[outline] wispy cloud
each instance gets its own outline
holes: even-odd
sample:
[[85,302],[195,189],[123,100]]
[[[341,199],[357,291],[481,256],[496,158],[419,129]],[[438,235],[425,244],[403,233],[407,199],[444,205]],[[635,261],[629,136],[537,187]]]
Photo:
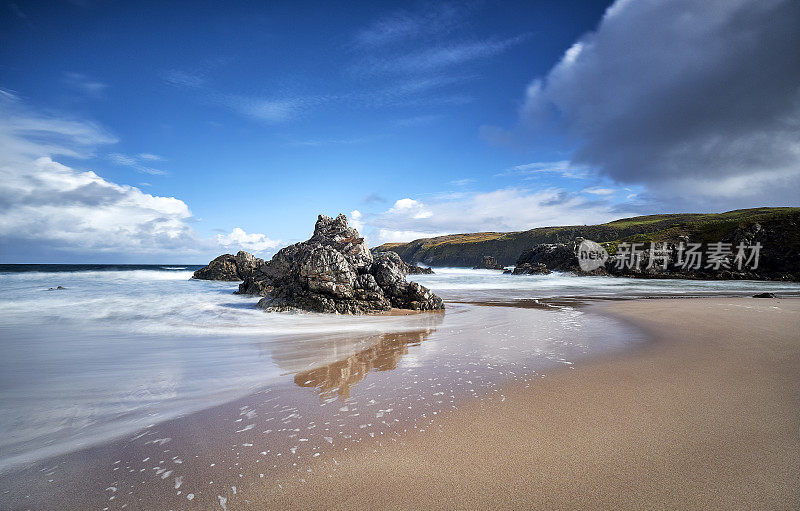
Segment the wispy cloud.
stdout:
[[379,134],[377,135],[363,136],[359,137],[339,138],[326,138],[316,139],[296,140],[289,142],[288,146],[297,147],[320,147],[340,145],[355,145],[367,143],[385,137]]
[[[152,161],[151,158],[142,157],[142,155],[134,156],[125,155],[120,153],[111,153],[107,156],[109,160],[118,165],[131,168],[141,173],[152,175],[166,175],[166,172],[143,164],[143,161]],[[146,154],[146,156],[156,156],[152,155]]]
[[488,39],[476,41],[449,42],[427,47],[413,51],[388,56],[384,53],[365,57],[359,60],[354,69],[358,73],[370,75],[385,74],[395,75],[428,76],[431,81],[439,78],[435,75],[430,77],[430,73],[452,72],[452,69],[458,66],[486,59],[500,54],[524,41],[529,36],[523,35],[502,39]]
[[174,69],[166,71],[162,74],[163,79],[168,83],[175,86],[191,88],[198,88],[203,87],[206,83],[205,77],[199,74],[195,74],[180,70]]
[[566,178],[581,179],[587,178],[590,174],[590,169],[582,165],[577,165],[568,160],[559,160],[561,161],[535,162],[514,166],[499,173],[495,176],[530,176],[547,173],[559,175]]
[[414,12],[406,10],[396,11],[385,16],[375,21],[355,34],[355,41],[358,46],[377,47],[392,44],[423,36],[441,36],[461,25],[464,21],[469,10],[468,6],[457,6],[444,3],[440,4],[429,4],[424,9]]
[[473,178],[464,178],[462,179],[461,179],[450,181],[451,184],[457,186],[461,187],[474,183],[476,180]]
[[424,50],[401,57],[395,61],[386,63],[392,67],[411,72],[416,72],[436,70],[464,63],[497,55],[525,40],[527,36],[523,35],[505,39],[495,40],[488,40],[458,43]]
[[416,116],[399,119],[394,122],[395,125],[401,127],[414,127],[426,125],[433,123],[443,118],[443,116],[439,114],[424,114]]
[[66,156],[76,158],[88,158],[93,157],[98,146],[116,143],[118,139],[98,124],[88,121],[74,119],[49,113],[34,112],[25,107],[20,98],[12,91],[0,89],[0,153],[5,153],[6,157],[20,157],[32,159],[45,155],[50,156]]
[[595,187],[591,187],[581,190],[585,193],[602,196],[607,196],[615,194],[617,190],[611,188]]
[[99,96],[107,89],[108,85],[102,82],[95,80],[84,74],[72,72],[65,72],[63,79],[64,83],[70,87],[84,94],[95,97]]
[[329,96],[299,95],[271,96],[243,95],[218,91],[209,82],[204,75],[177,70],[171,70],[162,74],[166,83],[173,86],[194,91],[200,101],[211,104],[221,106],[237,114],[248,118],[267,123],[281,123],[299,117],[314,106],[330,100]]

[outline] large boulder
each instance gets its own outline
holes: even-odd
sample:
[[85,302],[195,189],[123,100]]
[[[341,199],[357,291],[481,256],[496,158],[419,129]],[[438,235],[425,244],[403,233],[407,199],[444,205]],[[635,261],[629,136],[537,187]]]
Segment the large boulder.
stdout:
[[196,279],[207,280],[241,281],[252,275],[258,267],[264,264],[263,259],[257,258],[248,252],[240,251],[235,255],[225,254],[219,256],[210,262],[209,265],[195,271],[192,278]]
[[240,286],[240,292],[250,291],[264,296],[257,305],[268,311],[299,310],[348,314],[362,314],[389,310],[391,307],[416,310],[444,309],[442,300],[421,285],[406,280],[408,267],[395,252],[382,253],[373,257],[357,230],[348,226],[347,219],[343,214],[333,218],[320,215],[311,239],[281,249],[273,258],[255,271],[251,277]]

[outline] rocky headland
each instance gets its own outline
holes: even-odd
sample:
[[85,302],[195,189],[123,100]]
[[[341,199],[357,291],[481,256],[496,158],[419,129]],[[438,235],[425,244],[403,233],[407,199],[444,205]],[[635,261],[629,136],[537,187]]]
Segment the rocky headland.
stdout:
[[[519,274],[539,274],[551,271],[566,271],[582,274],[575,251],[581,239],[593,240],[603,245],[611,256],[603,265],[588,273],[594,275],[611,275],[653,278],[784,280],[800,281],[800,208],[781,207],[747,209],[711,214],[670,214],[633,217],[597,225],[542,227],[520,232],[487,232],[451,235],[421,239],[406,243],[389,243],[374,248],[373,253],[396,251],[406,263],[413,264],[417,262],[432,266],[483,267],[487,258],[494,258],[499,265],[516,265],[516,269],[505,272]],[[730,244],[734,251],[740,243],[761,246],[759,267],[739,270],[730,255],[720,268],[684,268],[680,256],[680,246],[701,243],[704,251],[714,243]],[[642,253],[638,267],[617,267],[617,248],[623,243],[637,243]],[[650,243],[667,243],[667,264],[651,265]]]
[[344,214],[333,218],[320,215],[316,223],[314,233],[309,240],[291,245],[278,251],[268,263],[244,252],[231,256],[227,254],[217,258],[206,267],[195,272],[195,278],[214,278],[218,280],[242,280],[238,293],[263,296],[257,306],[268,311],[305,311],[350,314],[377,313],[395,308],[421,311],[443,309],[444,305],[441,299],[423,286],[405,279],[409,272],[429,273],[422,267],[415,271],[394,252],[373,255],[356,229],[349,226]]

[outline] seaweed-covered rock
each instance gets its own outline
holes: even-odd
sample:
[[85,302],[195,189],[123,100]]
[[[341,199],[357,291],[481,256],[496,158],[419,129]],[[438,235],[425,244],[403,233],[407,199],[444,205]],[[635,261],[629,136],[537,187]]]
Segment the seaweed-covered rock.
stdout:
[[258,303],[259,307],[269,311],[300,310],[349,314],[361,314],[388,310],[393,307],[416,310],[431,310],[444,308],[442,300],[421,285],[405,280],[409,268],[395,252],[382,253],[373,257],[357,230],[348,226],[346,217],[342,215],[332,218],[320,215],[317,221],[314,233],[310,239],[281,249],[271,260],[253,272],[252,277],[240,286],[240,292],[254,291],[265,296]]

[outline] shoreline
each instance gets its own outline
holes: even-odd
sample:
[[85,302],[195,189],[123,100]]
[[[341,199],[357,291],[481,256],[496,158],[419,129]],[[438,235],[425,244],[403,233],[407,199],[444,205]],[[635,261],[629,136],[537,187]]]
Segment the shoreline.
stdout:
[[[574,369],[553,371],[530,391],[515,383],[508,388],[504,402],[472,403],[442,421],[440,433],[413,435],[377,455],[369,452],[351,453],[336,473],[322,470],[288,495],[265,491],[257,502],[283,508],[298,506],[312,508],[501,508],[539,507],[553,509],[615,508],[620,509],[666,508],[671,509],[796,509],[800,504],[800,439],[796,436],[800,423],[800,303],[799,299],[704,298],[687,300],[630,300],[590,304],[590,310],[636,325],[648,334],[648,341],[623,352],[598,356]],[[784,319],[758,318],[780,306]]]
[[[729,320],[709,328],[731,305],[756,316],[781,303],[791,324],[758,326],[796,333],[800,327],[800,299],[759,299],[733,298],[598,300],[579,305],[586,313],[609,317],[645,333],[644,341],[618,351],[582,357],[575,370],[553,367],[527,384],[518,381],[501,385],[502,400],[471,399],[434,418],[423,433],[411,428],[377,445],[365,442],[343,448],[338,443],[328,456],[313,459],[299,484],[297,467],[278,465],[262,468],[267,477],[258,477],[259,456],[251,456],[238,434],[242,418],[255,411],[254,401],[270,401],[270,395],[259,393],[156,426],[137,442],[150,444],[145,450],[131,438],[69,454],[56,472],[65,477],[63,483],[88,476],[81,470],[90,469],[92,484],[81,485],[82,495],[74,495],[75,508],[97,505],[108,497],[108,504],[127,502],[119,484],[108,475],[119,469],[167,475],[164,481],[135,488],[143,503],[170,502],[175,509],[216,507],[218,497],[225,498],[229,509],[296,508],[442,507],[453,508],[542,506],[552,508],[619,507],[696,507],[712,501],[689,500],[672,486],[664,470],[638,480],[626,467],[653,470],[652,458],[677,446],[711,449],[715,461],[725,461],[724,447],[692,438],[674,437],[672,445],[660,447],[647,425],[653,425],[661,402],[645,408],[645,417],[630,415],[641,402],[619,383],[628,381],[667,402],[673,411],[689,409],[695,404],[680,383],[654,365],[656,360],[678,370],[688,354],[708,356],[704,348],[720,349],[719,342],[686,347],[687,339],[707,340],[708,335],[735,327]],[[202,444],[205,439],[217,439],[197,452],[229,462],[228,470],[241,471],[239,487],[220,481],[218,469],[172,465],[172,436],[187,434]],[[675,327],[687,337],[681,340],[661,329],[664,321],[674,326],[676,312],[697,316],[700,307],[716,304],[701,324]],[[624,425],[630,429],[632,419],[636,428],[635,452],[646,452],[645,461],[625,456]],[[184,500],[192,488],[186,484],[199,478],[226,485],[211,493],[206,489],[191,500]],[[68,484],[49,486],[41,480],[31,491],[71,494],[75,490]],[[800,503],[799,493],[778,482],[788,509]],[[587,429],[586,415],[602,419],[612,432]],[[747,495],[739,495],[736,500],[718,502],[708,507],[746,507]],[[112,465],[112,461],[134,459],[159,461],[152,466]],[[794,352],[788,363],[800,371],[800,352],[796,344],[781,347]],[[628,414],[628,421],[617,425],[604,412],[612,409]],[[189,479],[175,479],[174,499],[164,500],[180,467]],[[698,480],[710,477],[693,469],[690,458],[682,466]],[[770,500],[760,500],[752,506],[780,509],[780,501]],[[800,464],[800,450],[796,442],[785,450]],[[593,470],[610,466],[614,470],[595,481]],[[723,388],[727,381],[717,373],[713,388]],[[303,399],[310,405],[321,397],[309,392]],[[601,395],[592,394],[598,386],[616,389]],[[800,400],[795,399],[794,408],[783,405],[784,413],[800,409]],[[50,500],[49,508],[63,507],[65,500]],[[24,481],[15,485],[18,491],[34,483]],[[98,467],[97,459],[107,459],[110,467]],[[701,415],[694,424],[706,424],[709,417]],[[680,480],[681,487],[691,489],[692,481]],[[746,329],[760,323],[748,317]],[[796,376],[788,382],[800,391]],[[683,393],[674,394],[664,380]],[[412,345],[425,337],[408,338]],[[800,427],[799,411],[792,418]],[[86,494],[100,493],[100,501]],[[26,507],[18,501],[12,509]],[[399,346],[389,342],[390,352]],[[517,309],[532,305],[516,303]],[[474,487],[487,489],[477,494]],[[603,452],[610,444],[615,450]]]

